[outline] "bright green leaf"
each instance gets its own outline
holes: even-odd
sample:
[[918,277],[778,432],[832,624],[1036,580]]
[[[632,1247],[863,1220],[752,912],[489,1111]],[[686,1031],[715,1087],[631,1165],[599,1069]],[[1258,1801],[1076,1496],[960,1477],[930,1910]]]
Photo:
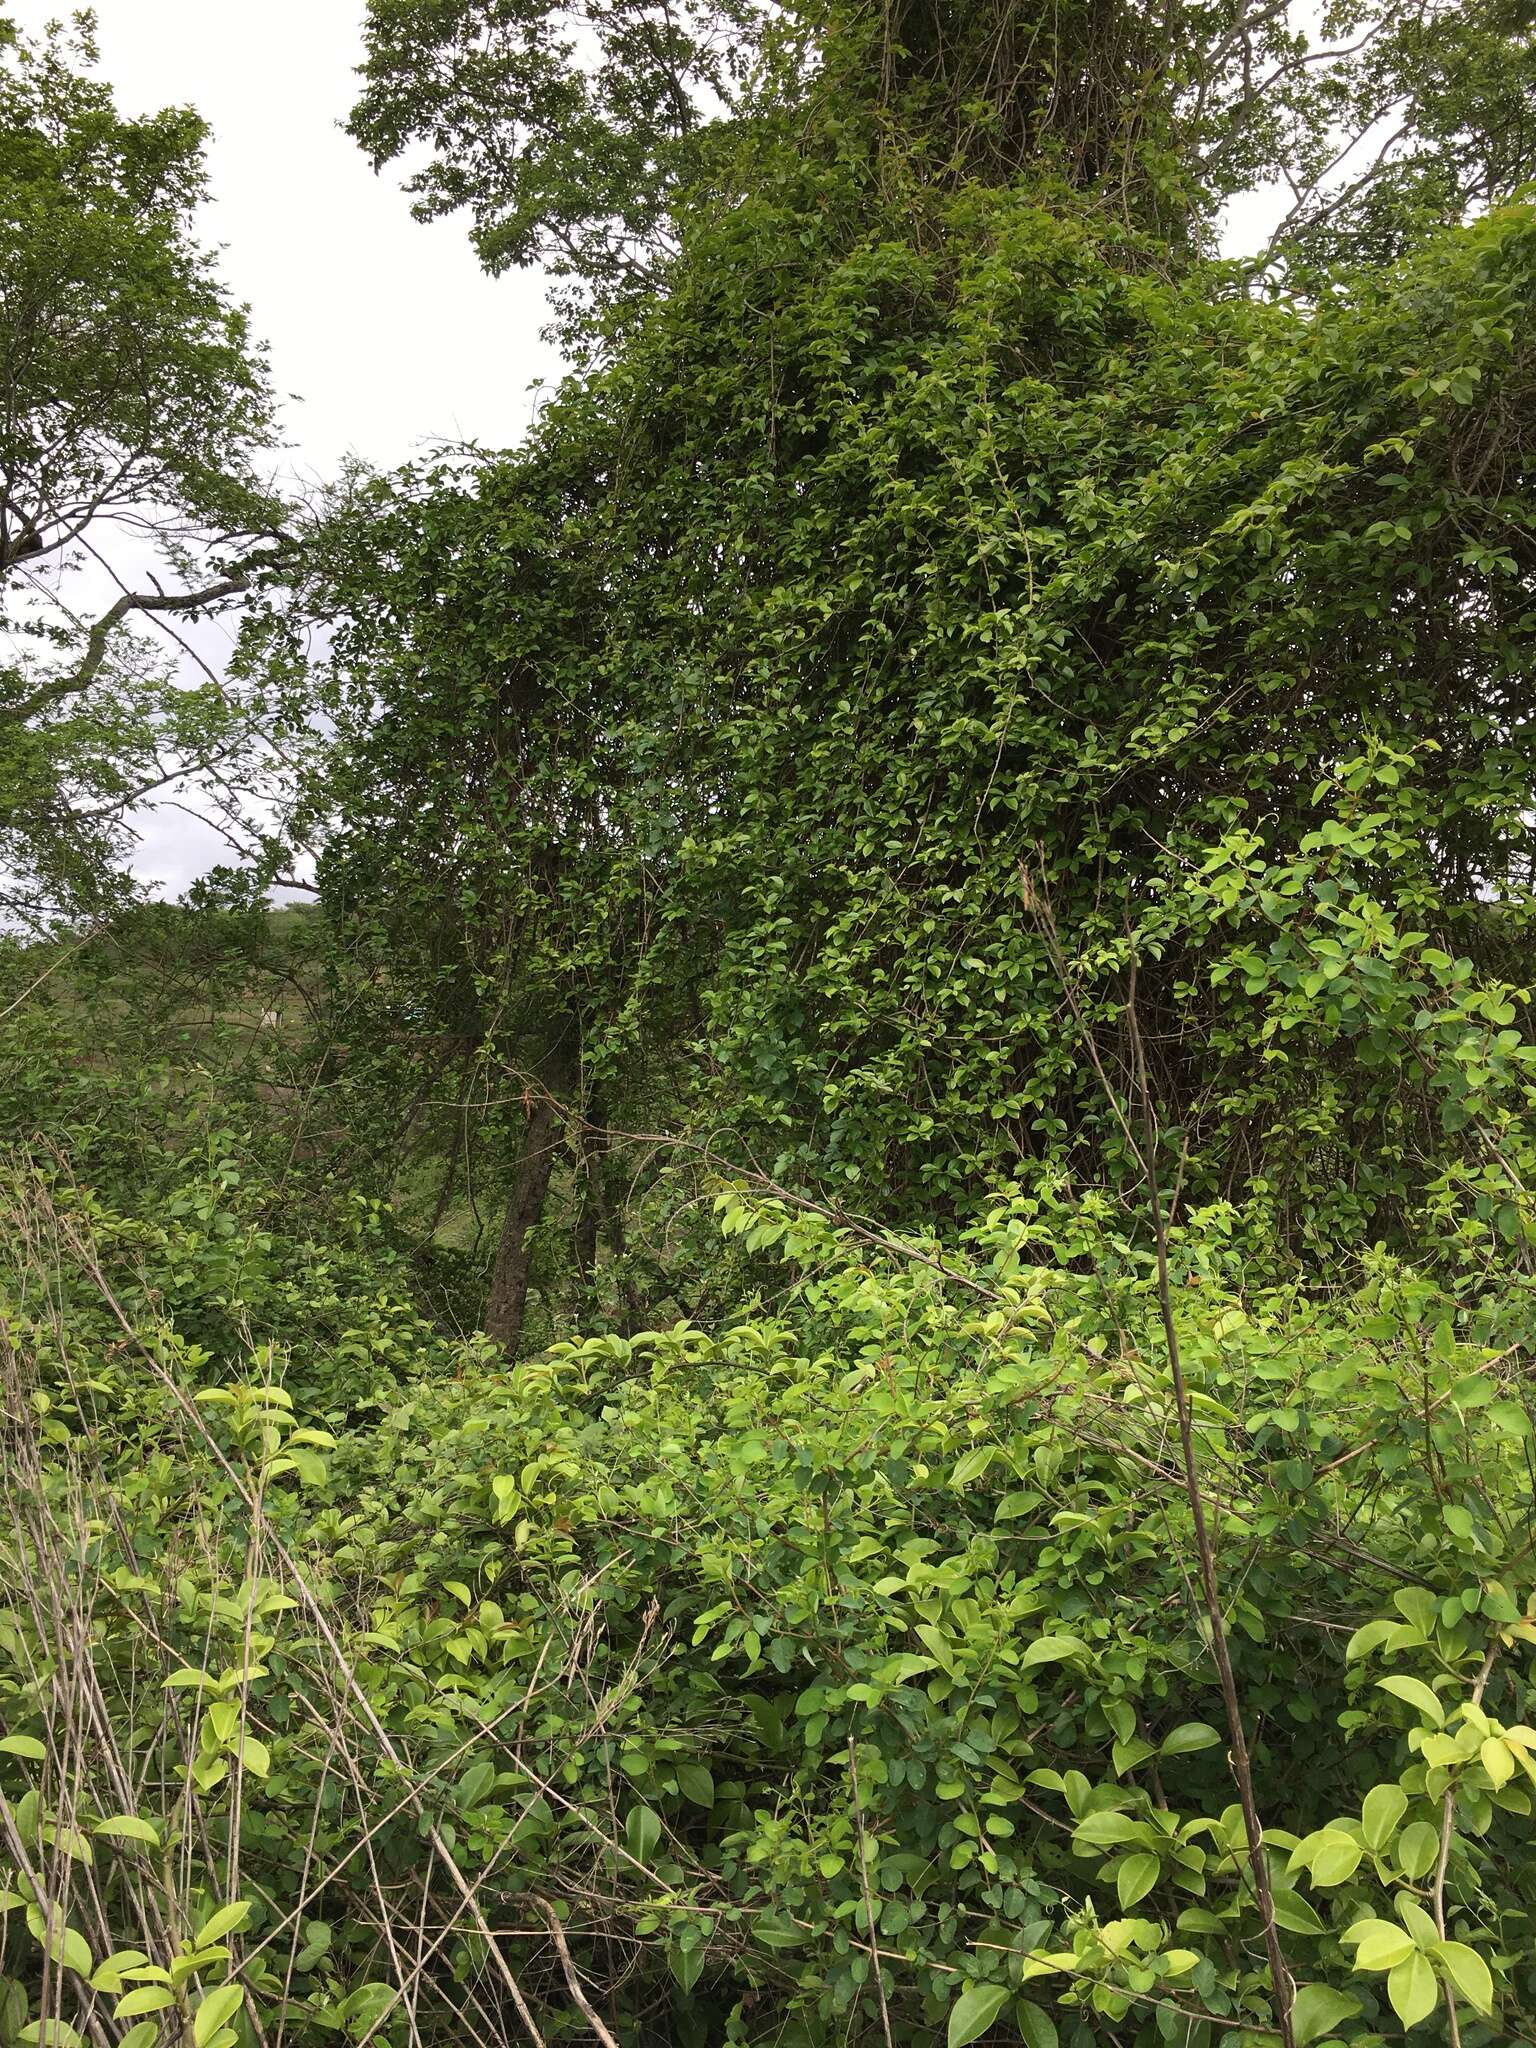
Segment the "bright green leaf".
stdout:
[[1443,1941],[1436,1944],[1435,1957],[1443,1972],[1478,2013],[1486,2017],[1492,2013],[1494,1999],[1494,1983],[1489,1968],[1481,1955],[1466,1944],[1453,1941]]
[[1410,1676],[1393,1675],[1376,1682],[1378,1686],[1418,1709],[1438,1727],[1444,1727],[1444,1712],[1438,1697],[1426,1683]]
[[1118,1866],[1116,1872],[1117,1893],[1122,1911],[1127,1911],[1148,1893],[1157,1881],[1161,1870],[1159,1858],[1146,1852],[1126,1857]]
[[95,1835],[139,1841],[156,1848],[160,1847],[160,1838],[156,1829],[149,1823],[135,1816],[117,1814],[99,1822],[92,1828]]
[[1435,2008],[1439,1999],[1439,1989],[1433,1968],[1427,1958],[1416,1949],[1392,1969],[1387,1979],[1387,1993],[1390,2004],[1405,2028],[1411,2028],[1428,2016]]
[[1203,1722],[1187,1722],[1176,1727],[1160,1742],[1159,1753],[1164,1756],[1177,1756],[1196,1752],[1218,1745],[1222,1738],[1215,1728]]
[[947,2048],[965,2048],[987,2031],[1009,2000],[1010,1992],[1006,1985],[973,1983],[966,1986],[950,2012],[947,2033]]
[[239,1982],[219,1986],[208,1993],[199,2004],[194,2014],[193,2033],[195,2048],[206,2048],[210,2040],[242,2007],[244,2000],[244,1988]]
[[1292,2009],[1293,2036],[1298,2048],[1304,2048],[1362,2010],[1360,2000],[1326,1985],[1307,1985],[1297,1990]]
[[127,1993],[116,2006],[115,2015],[120,2020],[162,2010],[174,2003],[174,1994],[165,1987],[148,1985]]

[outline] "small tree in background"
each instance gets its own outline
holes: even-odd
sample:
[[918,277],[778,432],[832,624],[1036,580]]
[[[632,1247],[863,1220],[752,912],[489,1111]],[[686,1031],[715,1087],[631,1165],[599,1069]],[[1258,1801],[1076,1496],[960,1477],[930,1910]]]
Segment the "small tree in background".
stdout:
[[[204,124],[190,108],[125,120],[91,67],[96,57],[89,14],[35,44],[0,20],[0,706],[0,861],[7,914],[37,926],[66,911],[100,912],[120,895],[130,807],[191,769],[220,765],[227,776],[258,741],[258,711],[237,675],[215,672],[187,651],[174,627],[228,609],[272,572],[283,514],[255,468],[276,437],[264,359],[192,231],[204,190]],[[133,626],[153,620],[172,631],[152,638]]]

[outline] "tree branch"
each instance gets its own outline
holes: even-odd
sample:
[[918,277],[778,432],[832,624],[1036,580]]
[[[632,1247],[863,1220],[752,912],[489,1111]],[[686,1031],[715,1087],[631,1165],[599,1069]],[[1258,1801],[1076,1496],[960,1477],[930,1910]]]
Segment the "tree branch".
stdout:
[[102,667],[112,630],[131,613],[186,613],[244,592],[249,586],[249,570],[241,569],[198,591],[176,593],[124,592],[88,631],[85,655],[78,668],[64,676],[53,678],[16,704],[4,708],[4,717],[22,723],[57,703],[88,688]]

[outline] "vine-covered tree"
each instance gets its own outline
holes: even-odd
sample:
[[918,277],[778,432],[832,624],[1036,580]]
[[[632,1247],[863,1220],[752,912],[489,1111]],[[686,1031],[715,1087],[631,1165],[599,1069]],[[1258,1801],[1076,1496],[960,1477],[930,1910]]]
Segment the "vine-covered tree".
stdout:
[[1068,0],[1043,14],[1019,0],[905,0],[879,9],[825,0],[772,9],[745,1],[610,0],[559,10],[532,0],[369,0],[362,90],[348,125],[377,168],[405,159],[417,164],[406,184],[423,219],[467,211],[477,252],[492,272],[538,260],[587,287],[563,298],[567,339],[590,335],[581,308],[640,306],[661,281],[690,207],[750,189],[765,167],[754,143],[819,122],[859,145],[924,160],[931,176],[1004,183],[1044,168],[1174,242],[1208,246],[1226,202],[1268,184],[1284,195],[1274,241],[1261,255],[1313,260],[1400,250],[1414,233],[1495,203],[1536,173],[1536,75],[1529,0],[1340,0],[1323,10],[1296,0],[1178,0],[1172,8],[1125,0]]
[[[1282,14],[1207,18],[1190,64],[1166,38],[1151,72],[1125,38],[1154,33],[1130,8],[1093,22],[1065,9],[1046,48],[969,9],[927,40],[919,22],[824,21],[802,119],[741,124],[735,178],[673,202],[681,252],[613,358],[550,407],[525,457],[390,508],[383,547],[353,538],[351,611],[379,621],[350,654],[349,785],[374,793],[363,838],[387,860],[397,914],[426,893],[459,971],[531,997],[530,959],[561,959],[633,1022],[617,899],[645,931],[647,1000],[668,985],[718,1142],[779,1179],[913,1223],[965,1218],[1001,1183],[1137,1185],[1142,1162],[1124,1127],[1132,986],[1185,1198],[1236,1203],[1267,1245],[1336,1247],[1392,1233],[1429,1203],[1475,1267],[1502,1182],[1481,1137],[1498,1118],[1465,1047],[1508,1009],[1501,987],[1476,1011],[1467,960],[1502,984],[1530,879],[1528,664],[1533,228],[1518,206],[1380,261],[1411,215],[1305,298],[1254,294],[1246,267],[1200,254],[1208,208],[1290,152],[1315,262],[1330,213],[1304,186],[1347,101],[1363,119],[1411,37],[1395,15],[1365,22],[1366,72],[1342,56],[1312,71]],[[1519,156],[1516,99],[1476,93],[1469,71],[1456,133],[1413,130],[1452,214],[1494,194],[1466,172],[1475,122]],[[1445,12],[1414,31],[1481,51],[1493,26]],[[1337,996],[1300,1025],[1288,1006],[1315,985]],[[1386,183],[1355,196],[1387,221]],[[537,516],[536,557],[515,538]]]
[[[706,15],[444,5],[374,8],[379,154],[429,147],[424,205],[472,204],[495,262],[565,242],[589,353],[519,450],[354,481],[249,643],[286,679],[316,623],[328,753],[305,798],[324,843],[317,919],[163,913],[65,950],[0,943],[0,1275],[0,1896],[8,1901],[0,2038],[212,2048],[594,2040],[609,2048],[1373,2048],[1534,2040],[1536,1040],[1528,959],[1536,902],[1536,205],[1519,198],[1529,34],[1503,7],[1333,9],[1321,54],[1282,6],[892,6],[746,21],[727,76]],[[1213,214],[1284,163],[1298,200],[1273,264],[1212,255]],[[1398,98],[1403,130],[1361,185],[1329,160]]]

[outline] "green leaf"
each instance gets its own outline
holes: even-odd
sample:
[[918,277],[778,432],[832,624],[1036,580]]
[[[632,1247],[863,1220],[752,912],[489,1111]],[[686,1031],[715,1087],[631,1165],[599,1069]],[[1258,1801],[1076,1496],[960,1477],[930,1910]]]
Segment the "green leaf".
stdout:
[[156,1848],[160,1847],[160,1837],[156,1829],[149,1823],[135,1816],[127,1815],[115,1815],[98,1822],[93,1829],[94,1835],[120,1838],[142,1842]]
[[242,2007],[244,2000],[244,1987],[239,1983],[229,1983],[213,1989],[199,2004],[194,2015],[193,2032],[195,2048],[204,2048],[211,2039]]
[[324,1486],[327,1478],[327,1468],[325,1460],[313,1450],[298,1448],[290,1439],[287,1449],[288,1457],[302,1484],[306,1486]]
[[1035,1490],[1016,1490],[1003,1496],[994,1512],[994,1521],[1016,1519],[1026,1514],[1039,1503],[1041,1496]]
[[1196,1752],[1218,1745],[1222,1739],[1216,1728],[1202,1722],[1189,1722],[1177,1726],[1164,1738],[1159,1747],[1159,1753],[1164,1756],[1177,1756]]
[[973,1983],[966,1987],[950,2012],[946,2040],[947,2048],[965,2048],[987,2031],[1009,2000],[1011,1991],[1006,1985]]
[[784,1950],[802,1945],[806,1938],[805,1931],[771,1913],[765,1913],[758,1916],[753,1927],[753,1937],[764,1945],[777,1950]]
[[961,1490],[973,1480],[983,1474],[998,1455],[998,1447],[994,1444],[985,1444],[969,1449],[957,1459],[950,1473],[949,1484],[953,1490]]
[[1089,1655],[1087,1644],[1072,1634],[1054,1634],[1040,1637],[1027,1648],[1020,1659],[1020,1670],[1027,1670],[1046,1663],[1065,1661],[1076,1656]]
[[1401,1870],[1410,1879],[1420,1878],[1433,1867],[1439,1852],[1439,1832],[1431,1823],[1418,1821],[1404,1828],[1396,1843],[1396,1859]]
[[0,2042],[9,2043],[14,2040],[19,2029],[26,2021],[29,2004],[26,1988],[16,1980],[0,1975]]
[[[1393,1604],[1423,1639],[1433,1634],[1437,1611],[1437,1603],[1434,1595],[1425,1587],[1414,1586],[1399,1589],[1393,1596]],[[1449,1327],[1442,1323],[1438,1329],[1445,1330]]]
[[1438,1939],[1436,1925],[1429,1913],[1416,1901],[1403,1892],[1399,1892],[1394,1901],[1399,1917],[1406,1930],[1421,1949],[1427,1949],[1433,1946]]
[[1113,1811],[1104,1811],[1089,1815],[1078,1825],[1074,1835],[1074,1845],[1081,1844],[1095,1848],[1106,1848],[1129,1842],[1144,1840],[1144,1825],[1121,1813]]
[[706,1958],[706,1949],[701,1946],[684,1947],[673,1942],[667,1949],[667,1962],[671,1974],[684,1992],[690,1992],[696,1984],[702,1972]]
[[126,1994],[119,2002],[115,2010],[115,2016],[119,2019],[127,2019],[162,2010],[174,2003],[174,1994],[163,1986],[147,1985]]
[[162,2030],[160,2024],[153,2020],[144,2020],[132,2027],[119,2044],[119,2048],[156,2048],[160,2040]]
[[339,2012],[349,2032],[359,2039],[374,2031],[399,2000],[401,1994],[396,1987],[380,1982],[371,1982],[360,1986],[342,2002]]
[[1303,2048],[1332,2030],[1343,2021],[1355,2017],[1362,2010],[1361,2001],[1347,1994],[1325,1985],[1307,1985],[1297,1991],[1292,2008],[1293,2035],[1298,2048]]
[[1444,1726],[1444,1713],[1438,1697],[1425,1682],[1410,1676],[1394,1675],[1377,1681],[1378,1686],[1418,1709],[1431,1720],[1437,1728]]
[[7,1735],[0,1738],[0,1754],[14,1755],[32,1761],[45,1761],[47,1753],[45,1745],[34,1737],[23,1735]]
[[134,1948],[114,1952],[101,1960],[92,1974],[90,1981],[93,1989],[104,1991],[114,1995],[123,1994],[128,1976],[148,1961],[143,1951]]
[[1312,1906],[1295,1891],[1282,1886],[1276,1886],[1271,1888],[1275,1922],[1284,1930],[1295,1933],[1313,1935],[1323,1932],[1324,1923]]
[[57,1919],[52,1926],[45,1944],[50,1955],[64,1966],[87,1978],[93,1973],[94,1963],[89,1945],[77,1931]]
[[494,1787],[496,1775],[495,1765],[483,1758],[474,1762],[464,1771],[455,1788],[455,1801],[461,1811],[467,1813],[477,1810]]
[[1433,1968],[1427,1958],[1416,1949],[1391,1970],[1387,1983],[1387,1993],[1390,2004],[1405,2028],[1411,2028],[1429,2015],[1439,2002],[1439,1988]]
[[1351,1926],[1344,1939],[1356,1947],[1355,1968],[1359,1970],[1381,1971],[1391,1969],[1404,1960],[1414,1949],[1413,1939],[1402,1927],[1379,1919],[1369,1919]]
[[683,1797],[702,1808],[709,1809],[713,1807],[715,1796],[714,1780],[708,1768],[698,1764],[685,1764],[677,1767],[676,1776],[679,1791]]
[[1363,1853],[1362,1845],[1351,1836],[1334,1829],[1325,1829],[1312,1853],[1311,1874],[1314,1885],[1332,1886],[1345,1882],[1358,1867]]
[[1347,1663],[1368,1654],[1394,1634],[1399,1624],[1389,1619],[1378,1619],[1364,1625],[1355,1631],[1346,1647],[1345,1656]]
[[1480,1761],[1494,1788],[1501,1789],[1512,1777],[1516,1767],[1514,1758],[1508,1746],[1497,1737],[1489,1737],[1483,1741],[1480,1747]]
[[1443,1941],[1436,1944],[1435,1956],[1443,1972],[1478,2013],[1486,2017],[1492,2013],[1494,1999],[1494,1984],[1488,1966],[1479,1953],[1466,1944],[1453,1941]]
[[1059,2036],[1055,2021],[1043,2009],[1028,2001],[1020,2000],[1015,2007],[1015,2021],[1026,2048],[1058,2048]]
[[243,1927],[253,1908],[249,1901],[237,1900],[217,1909],[197,1931],[197,1943],[199,1947],[216,1944]]
[[1408,1806],[1407,1796],[1396,1783],[1384,1783],[1374,1787],[1366,1794],[1362,1807],[1362,1829],[1366,1844],[1372,1851],[1379,1852],[1394,1832]]
[[1126,1857],[1117,1867],[1116,1876],[1117,1893],[1122,1911],[1127,1911],[1148,1893],[1157,1881],[1161,1870],[1160,1859],[1149,1853],[1140,1853]]
[[660,1817],[649,1808],[635,1807],[630,1810],[625,1822],[625,1840],[631,1856],[642,1865],[648,1865],[661,1839],[663,1830]]
[[919,1625],[915,1632],[947,1675],[953,1677],[956,1670],[952,1640],[939,1628],[929,1625]]

